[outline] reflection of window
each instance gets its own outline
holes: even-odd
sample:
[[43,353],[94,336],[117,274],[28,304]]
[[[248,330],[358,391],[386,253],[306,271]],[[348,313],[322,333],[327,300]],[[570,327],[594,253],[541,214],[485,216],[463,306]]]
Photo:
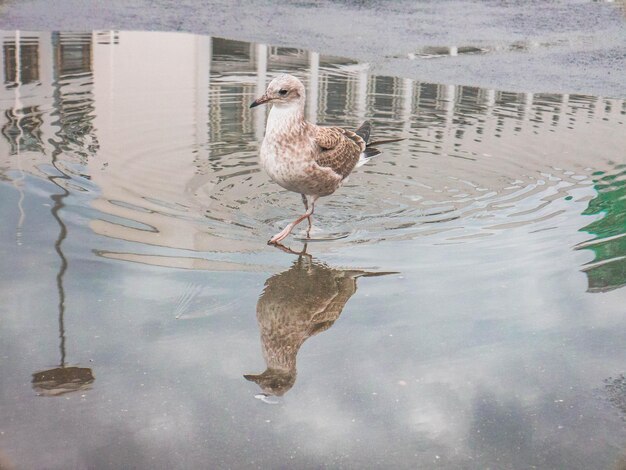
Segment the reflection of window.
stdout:
[[246,61],[250,59],[251,55],[251,43],[240,41],[230,40],[218,38],[212,38],[212,44],[213,56],[219,58],[231,58],[238,60]]
[[55,64],[58,77],[88,73],[92,72],[92,40],[91,33],[86,34],[66,33],[54,33],[53,40],[55,47]]
[[[81,158],[87,159],[97,151],[98,144],[93,125],[93,121],[95,114],[92,87],[93,83],[92,70],[92,33],[55,32],[51,34],[54,54],[54,90],[53,95],[55,112],[52,114],[59,119],[53,123],[58,128],[51,142],[56,148]],[[76,91],[79,86],[81,91]]]
[[63,44],[59,46],[59,73],[61,76],[80,73],[90,72],[91,68],[91,44],[73,44],[65,45]]
[[112,30],[114,31],[100,31],[96,32],[96,40],[97,44],[102,45],[117,45],[120,43],[119,36],[119,31]]
[[4,77],[5,83],[14,83],[19,82],[25,84],[39,81],[39,53],[37,44],[27,44],[19,43],[19,71],[17,61],[18,57],[17,48],[15,43],[9,43],[3,45],[4,65],[5,72]]
[[340,116],[344,114],[346,109],[349,105],[347,102],[348,92],[348,81],[344,79],[338,80],[331,76],[327,81],[325,90],[326,106],[325,112],[330,115]]
[[240,74],[243,70],[251,72],[255,70],[256,66],[254,59],[253,49],[251,43],[217,38],[212,38],[212,56],[211,71],[215,71],[224,74],[230,74],[233,70]]

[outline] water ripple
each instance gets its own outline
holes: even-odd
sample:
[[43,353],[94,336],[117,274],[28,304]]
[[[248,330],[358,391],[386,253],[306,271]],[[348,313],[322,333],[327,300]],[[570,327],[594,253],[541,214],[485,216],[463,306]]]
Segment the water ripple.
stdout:
[[[267,110],[249,110],[248,103],[275,74],[287,72],[299,74],[309,88],[307,115],[321,123],[356,127],[363,119],[372,119],[375,139],[402,136],[407,140],[386,146],[382,155],[354,173],[337,193],[319,201],[314,219],[317,233],[342,236],[324,249],[336,249],[346,245],[425,237],[435,243],[469,243],[507,230],[526,227],[527,233],[548,230],[564,222],[570,213],[601,214],[620,204],[626,176],[623,159],[625,102],[583,95],[511,93],[480,88],[422,83],[413,80],[367,74],[367,64],[295,50],[219,40],[215,49],[202,48],[185,75],[169,80],[172,64],[147,63],[139,76],[122,67],[134,52],[125,42],[92,44],[84,35],[60,35],[58,41],[73,51],[48,83],[40,76],[35,86],[8,87],[0,98],[5,110],[2,134],[9,149],[0,161],[0,178],[16,182],[24,172],[52,180],[80,200],[67,206],[68,211],[81,202],[92,210],[88,225],[97,235],[123,243],[114,249],[98,248],[95,252],[103,257],[170,266],[225,270],[231,261],[214,258],[217,253],[251,253],[262,249],[265,240],[302,212],[300,198],[272,184],[257,163]],[[608,228],[586,227],[596,238],[577,247],[595,250],[621,244],[615,255],[602,254],[585,269],[597,270],[600,265],[622,263],[624,224],[611,220]],[[180,250],[176,255],[163,254],[166,249]]]

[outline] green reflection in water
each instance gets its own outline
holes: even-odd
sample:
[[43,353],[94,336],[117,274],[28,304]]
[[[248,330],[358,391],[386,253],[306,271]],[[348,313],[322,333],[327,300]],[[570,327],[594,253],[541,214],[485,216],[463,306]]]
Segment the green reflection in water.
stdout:
[[583,215],[591,215],[604,214],[603,217],[580,229],[596,236],[595,241],[587,247],[595,253],[595,259],[584,268],[588,278],[588,292],[604,292],[623,287],[626,283],[626,165],[618,165],[616,173],[597,175],[601,177],[595,181],[595,188],[598,194],[589,204]]

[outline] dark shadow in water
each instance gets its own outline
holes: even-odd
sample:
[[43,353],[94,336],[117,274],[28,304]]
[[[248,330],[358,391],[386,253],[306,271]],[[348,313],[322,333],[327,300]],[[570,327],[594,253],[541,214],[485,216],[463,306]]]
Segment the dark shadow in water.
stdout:
[[261,336],[262,350],[267,369],[261,374],[245,374],[245,378],[258,384],[266,395],[282,396],[293,387],[297,374],[296,360],[299,349],[307,339],[330,328],[339,317],[348,301],[357,291],[357,278],[395,274],[390,272],[370,272],[359,270],[333,268],[307,254],[306,245],[290,268],[267,279],[264,289],[257,303],[257,319]]
[[[59,233],[54,245],[55,250],[60,260],[59,270],[56,276],[56,282],[59,300],[58,305],[60,349],[60,367],[34,373],[32,377],[32,386],[40,395],[51,396],[56,396],[71,392],[89,388],[95,379],[90,368],[74,367],[66,367],[65,326],[64,322],[65,310],[65,296],[64,277],[68,268],[68,261],[61,246],[67,237],[67,227],[60,216],[60,212],[65,206],[65,200],[70,193],[66,186],[72,178],[64,172],[59,164],[59,157],[75,138],[76,127],[74,123],[77,118],[79,122],[90,122],[83,115],[91,110],[89,106],[80,108],[76,118],[76,109],[64,114],[63,97],[62,80],[70,78],[70,75],[76,73],[75,67],[69,67],[65,60],[61,60],[64,56],[64,47],[58,37],[56,43],[58,61],[55,61],[55,85],[54,96],[57,112],[59,130],[56,134],[56,139],[52,143],[54,147],[51,157],[51,162],[58,175],[48,177],[49,181],[59,188],[61,192],[50,196],[53,202],[51,214],[59,226]],[[72,60],[68,63],[73,64],[80,55],[70,54]],[[90,43],[87,48],[83,45],[79,46],[81,51],[90,50]],[[88,126],[88,133],[93,129]],[[90,54],[87,63],[90,64]]]

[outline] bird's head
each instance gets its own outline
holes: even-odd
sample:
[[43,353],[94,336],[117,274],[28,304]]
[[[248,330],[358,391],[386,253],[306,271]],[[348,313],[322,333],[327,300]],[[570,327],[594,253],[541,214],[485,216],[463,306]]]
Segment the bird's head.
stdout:
[[268,368],[263,373],[258,375],[248,374],[244,375],[244,379],[257,383],[263,391],[269,395],[278,396],[282,396],[293,387],[297,374],[295,369],[287,370],[272,368]]
[[252,108],[267,103],[271,103],[277,106],[288,106],[299,105],[305,101],[305,88],[301,81],[294,76],[287,74],[282,74],[272,80],[269,84],[264,94],[253,102],[250,106]]

